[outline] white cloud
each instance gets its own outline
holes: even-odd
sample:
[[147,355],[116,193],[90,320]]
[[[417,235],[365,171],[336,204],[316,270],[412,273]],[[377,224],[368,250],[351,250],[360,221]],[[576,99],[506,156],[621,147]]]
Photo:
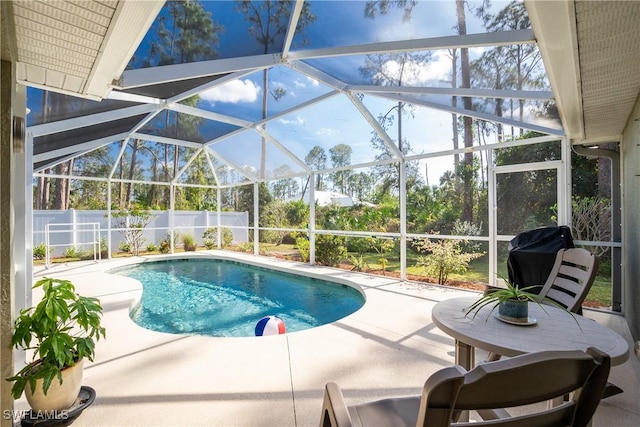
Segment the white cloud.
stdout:
[[[444,55],[434,55],[428,63],[423,63],[409,62],[405,64],[403,72],[404,76],[404,85],[410,86],[414,85],[418,86],[430,81],[434,81],[446,80],[450,78],[451,60]],[[398,76],[400,72],[401,64],[394,60],[384,63],[384,74],[388,76]]]
[[332,136],[336,134],[335,130],[334,130],[330,128],[322,128],[317,131],[316,130],[316,135],[320,137],[328,137]]
[[280,119],[279,122],[285,125],[294,124],[300,125],[304,125],[305,124],[305,120],[301,117],[297,116],[299,117],[296,117],[292,120],[284,119]]
[[221,102],[233,103],[235,104],[245,102],[252,102],[256,101],[261,89],[249,80],[234,80],[220,86],[212,88],[200,94],[201,98],[212,103]]

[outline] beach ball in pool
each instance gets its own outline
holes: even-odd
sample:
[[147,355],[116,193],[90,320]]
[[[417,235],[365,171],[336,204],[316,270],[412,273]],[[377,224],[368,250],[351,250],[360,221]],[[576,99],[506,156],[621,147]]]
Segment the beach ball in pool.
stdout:
[[286,330],[283,320],[276,316],[265,316],[257,322],[255,329],[255,336],[273,335],[284,334]]

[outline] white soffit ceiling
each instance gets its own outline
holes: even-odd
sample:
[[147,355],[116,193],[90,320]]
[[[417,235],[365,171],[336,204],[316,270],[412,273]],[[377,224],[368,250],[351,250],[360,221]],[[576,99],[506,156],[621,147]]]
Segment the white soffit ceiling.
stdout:
[[566,134],[576,141],[616,140],[622,134],[640,93],[640,32],[637,27],[640,20],[640,1],[587,1],[583,0],[567,1],[552,1],[524,0],[543,57],[560,113]]
[[129,60],[163,5],[164,0],[130,1],[113,0],[49,1],[12,1],[13,21],[16,34],[17,56],[16,70],[18,83],[94,99],[102,99],[110,93],[112,81],[120,76]]
[[584,1],[576,1],[576,21],[580,59],[580,71],[582,78],[583,107],[585,122],[585,135],[590,139],[622,134],[640,92],[640,33],[638,26],[640,22],[640,1],[616,1],[612,2]]

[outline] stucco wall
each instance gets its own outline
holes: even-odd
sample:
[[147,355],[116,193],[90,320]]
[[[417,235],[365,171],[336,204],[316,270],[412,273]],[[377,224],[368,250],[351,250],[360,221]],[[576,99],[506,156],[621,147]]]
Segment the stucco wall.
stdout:
[[[13,399],[10,393],[11,386],[3,379],[13,374],[13,355],[11,345],[12,322],[13,316],[13,250],[11,192],[12,128],[12,100],[14,83],[12,63],[6,61],[0,61],[1,74],[0,85],[0,179],[0,218],[0,367],[0,400],[1,414],[5,414],[5,411],[13,409]],[[12,418],[0,415],[0,427],[12,426]]]
[[623,265],[623,311],[627,319],[632,334],[635,340],[640,340],[640,196],[640,97],[636,102],[634,110],[631,114],[623,135],[623,210],[624,222],[623,242],[624,246]]

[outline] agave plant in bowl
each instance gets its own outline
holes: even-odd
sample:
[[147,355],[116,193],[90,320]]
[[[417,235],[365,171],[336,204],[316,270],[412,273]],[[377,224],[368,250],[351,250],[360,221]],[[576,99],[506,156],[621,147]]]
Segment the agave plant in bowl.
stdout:
[[57,411],[69,408],[75,401],[81,386],[84,357],[92,361],[95,353],[95,341],[105,337],[105,330],[101,325],[102,308],[98,299],[77,294],[74,285],[68,280],[44,278],[36,282],[34,288],[42,287],[43,297],[36,306],[22,310],[14,323],[14,331],[11,342],[15,348],[33,352],[33,360],[7,380],[13,382],[12,395],[16,400],[25,392],[27,400],[34,411]]
[[538,285],[522,287],[512,283],[508,280],[504,280],[506,287],[490,289],[471,305],[466,310],[465,317],[473,314],[474,319],[482,309],[487,306],[492,306],[489,315],[498,309],[498,313],[497,317],[501,320],[510,323],[528,325],[535,323],[535,319],[529,317],[529,303],[533,302],[537,304],[545,311],[542,305],[543,302],[562,309],[568,313],[573,317],[573,314],[554,301],[531,291],[531,290],[543,287]]

